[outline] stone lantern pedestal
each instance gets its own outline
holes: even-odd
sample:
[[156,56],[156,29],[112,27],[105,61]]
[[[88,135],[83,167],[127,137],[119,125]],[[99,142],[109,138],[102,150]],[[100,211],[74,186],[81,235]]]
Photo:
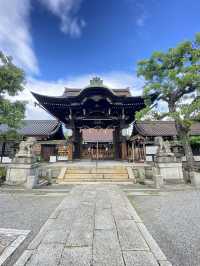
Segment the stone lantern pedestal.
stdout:
[[164,142],[161,138],[158,138],[157,140],[159,147],[158,151],[156,155],[155,161],[155,165],[157,169],[159,174],[162,177],[163,181],[175,181],[178,183],[182,183],[184,182],[182,166],[182,162],[178,159],[176,157],[171,151],[169,142],[167,141]]
[[36,179],[38,179],[38,170],[39,164],[37,163],[32,164],[18,163],[13,163],[11,164],[10,164],[7,170],[6,179],[6,184],[11,185],[25,185],[26,181],[27,183],[27,178],[30,176],[35,176]]
[[20,143],[20,147],[19,151],[14,158],[12,163],[8,166],[7,170],[6,179],[6,184],[11,185],[25,185],[26,187],[27,180],[29,176],[35,177],[36,181],[33,183],[37,183],[38,179],[38,171],[39,163],[36,162],[36,158],[32,152],[32,148],[35,142],[35,138],[28,138],[27,141],[23,141]]
[[182,162],[178,161],[177,161],[175,156],[171,154],[157,154],[155,161],[156,167],[158,168],[159,172],[162,177],[164,181],[178,181],[178,183],[183,183],[184,181],[183,177]]

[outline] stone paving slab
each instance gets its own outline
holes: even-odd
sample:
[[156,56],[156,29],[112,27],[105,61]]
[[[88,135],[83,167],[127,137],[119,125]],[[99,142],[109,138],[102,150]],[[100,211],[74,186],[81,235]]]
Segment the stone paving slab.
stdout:
[[69,266],[73,265],[80,266],[91,266],[92,264],[92,248],[90,247],[74,247],[72,248],[64,248],[62,255],[61,260],[59,265],[64,266]]
[[114,219],[112,215],[111,209],[105,209],[101,210],[97,210],[95,216],[95,230],[114,230],[115,228],[115,224]]
[[25,239],[29,233],[31,231],[27,230],[18,230],[14,229],[0,228],[0,265],[1,265],[5,264],[7,260],[18,247]]
[[117,185],[99,184],[92,185],[88,184],[75,186],[49,218],[37,236],[18,260],[15,266],[31,266],[35,265],[42,266],[48,265],[49,266],[67,265],[76,266],[82,265],[95,266],[127,266],[131,265],[142,266],[155,266],[161,264],[170,266],[170,263],[160,249],[146,229],[146,228],[123,192]]
[[89,222],[87,221],[83,222],[75,222],[72,227],[71,231],[66,242],[66,246],[69,247],[77,247],[92,246],[93,240],[93,236],[94,226],[92,221]]
[[[136,224],[133,220],[121,220],[117,222],[117,227],[119,238],[119,240],[122,250],[147,250],[148,252],[149,248],[146,242],[142,236]],[[134,238],[134,242],[133,240]]]
[[96,266],[108,265],[111,266],[124,266],[124,264],[120,246],[117,235],[116,230],[95,230],[94,236],[93,257],[93,265]]
[[152,253],[151,252],[139,251],[130,251],[126,252],[123,252],[124,259],[125,261],[125,265],[128,266],[159,266],[159,265],[155,259]]
[[60,243],[65,244],[67,240],[67,236],[69,235],[70,231],[63,231],[63,229],[56,229],[54,230],[50,230],[49,229],[48,234],[45,235],[42,241],[43,243],[47,244],[51,244],[55,243],[53,244]]
[[64,246],[63,244],[53,243],[54,244],[49,244],[41,243],[38,248],[35,251],[31,257],[25,265],[28,266],[52,266],[59,265],[60,260]]

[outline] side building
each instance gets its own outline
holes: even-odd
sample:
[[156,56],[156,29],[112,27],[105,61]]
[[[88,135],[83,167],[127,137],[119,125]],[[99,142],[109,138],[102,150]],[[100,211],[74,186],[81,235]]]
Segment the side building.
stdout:
[[[73,151],[72,149],[73,137],[66,131],[67,138],[65,138],[62,124],[56,120],[23,120],[23,126],[18,131],[20,138],[17,140],[0,140],[0,154],[2,162],[10,162],[17,150],[20,141],[28,137],[32,137],[36,138],[37,142],[34,149],[35,154],[37,155],[39,160],[49,162],[72,160],[73,158]],[[177,141],[177,134],[174,122],[172,121],[143,121],[133,123],[132,133],[131,137],[125,134],[121,134],[120,145],[121,155],[125,160],[141,162],[146,161],[153,161],[157,150],[155,142],[156,137],[162,137],[164,141],[168,141],[172,144],[173,152],[183,154],[180,145],[176,145]],[[112,160],[115,151],[113,133],[114,129],[110,128],[89,128],[80,130],[81,135],[80,142],[80,159],[85,160]],[[200,123],[196,123],[192,126],[190,135],[193,137],[200,137]],[[193,153],[197,160],[200,160],[200,144],[192,144]],[[1,124],[0,129],[1,133],[6,133],[9,129],[5,126]]]
[[[172,121],[142,121],[136,122],[133,126],[133,130],[132,135],[129,140],[129,148],[130,152],[129,154],[129,158],[135,161],[153,161],[155,154],[157,150],[157,146],[155,144],[155,137],[162,137],[164,141],[168,141],[172,144],[172,148],[175,153],[179,153],[184,155],[181,149],[180,145],[176,145],[177,141],[177,132],[175,127],[175,123]],[[190,133],[190,137],[200,137],[200,122],[197,122],[192,125]],[[200,160],[200,144],[192,144],[193,155],[196,156],[196,160]]]
[[[37,156],[45,160],[49,160],[50,156],[56,152],[57,146],[59,143],[60,145],[66,142],[63,131],[62,125],[59,121],[55,120],[24,120],[20,129],[17,130],[18,137],[14,139],[12,137],[8,139],[3,137],[0,141],[0,152],[1,162],[10,162],[14,156],[18,148],[20,141],[28,137],[33,137],[37,140],[37,144],[35,146],[34,150]],[[11,130],[5,125],[0,125],[0,131],[2,135],[7,135],[5,134]]]

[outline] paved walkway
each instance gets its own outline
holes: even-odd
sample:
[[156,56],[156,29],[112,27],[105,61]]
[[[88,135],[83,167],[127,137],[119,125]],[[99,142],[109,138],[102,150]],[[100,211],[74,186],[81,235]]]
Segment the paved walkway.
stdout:
[[96,185],[87,185],[75,186],[49,218],[37,236],[22,255],[15,265],[20,266],[26,265],[27,266],[45,265],[52,266],[60,265],[67,266],[69,265],[82,266],[86,265],[91,266],[130,266],[134,265],[139,266],[152,266],[156,265],[167,266],[171,265],[166,258],[152,237],[149,233],[125,195],[117,185],[108,185],[98,184]]

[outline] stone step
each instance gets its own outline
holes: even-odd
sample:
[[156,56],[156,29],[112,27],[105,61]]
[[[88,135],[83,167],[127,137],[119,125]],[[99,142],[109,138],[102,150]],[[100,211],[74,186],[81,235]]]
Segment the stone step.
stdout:
[[[126,166],[118,165],[99,165],[98,163],[97,169],[113,169],[115,170],[126,169]],[[77,165],[71,166],[73,165],[69,166],[71,165],[67,166],[67,169],[73,170],[74,169],[82,170],[83,169],[96,169],[96,166],[95,165],[89,166],[91,165],[83,165],[79,166]]]
[[88,182],[97,182],[95,181],[102,182],[108,182],[106,181],[112,182],[117,181],[115,182],[126,181],[126,183],[129,179],[127,168],[123,166],[105,166],[107,167],[103,166],[97,168],[93,166],[85,166],[81,167],[77,166],[73,166],[67,167],[63,176],[63,179],[60,180],[60,182],[83,182],[81,181]]
[[117,182],[130,182],[130,179],[119,179],[103,178],[104,179],[100,178],[94,178],[82,179],[78,179],[74,178],[76,179],[70,178],[71,179],[67,178],[69,179],[58,180],[57,183],[60,184],[64,184],[72,182],[76,183],[77,181],[77,183],[80,182],[114,182],[112,183]]
[[70,178],[75,179],[91,179],[95,178],[102,179],[106,178],[117,179],[128,179],[128,175],[127,173],[125,174],[84,174],[78,173],[80,174],[65,174],[64,179],[72,179]]
[[95,169],[97,168],[93,168],[89,169],[91,168],[75,169],[69,169],[67,168],[66,170],[66,174],[97,174],[95,173],[104,174],[127,174],[127,169],[119,169],[105,168],[101,168]]
[[164,180],[165,184],[169,185],[168,184],[170,185],[173,184],[175,185],[176,184],[184,184],[185,183],[183,179],[179,179],[173,178],[175,179],[170,179]]

